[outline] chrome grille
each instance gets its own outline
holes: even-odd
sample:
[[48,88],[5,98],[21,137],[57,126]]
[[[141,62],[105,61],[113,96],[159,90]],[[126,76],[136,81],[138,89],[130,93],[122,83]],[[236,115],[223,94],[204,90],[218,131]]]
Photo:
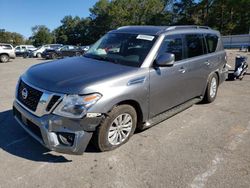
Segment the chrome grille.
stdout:
[[[31,87],[26,84],[22,81],[21,80],[18,87],[17,98],[18,100],[28,108],[33,111],[36,111],[37,107],[38,104],[41,97],[43,93],[44,92],[42,92]],[[23,97],[22,93],[25,88],[27,92],[27,98]]]
[[[33,114],[39,117],[51,113],[55,106],[60,102],[64,95],[63,94],[55,93],[50,92],[36,87],[29,84],[20,79],[18,86],[17,84],[16,94],[16,98],[18,103],[27,110]],[[23,97],[23,93],[22,92],[24,88],[27,90],[27,97]]]

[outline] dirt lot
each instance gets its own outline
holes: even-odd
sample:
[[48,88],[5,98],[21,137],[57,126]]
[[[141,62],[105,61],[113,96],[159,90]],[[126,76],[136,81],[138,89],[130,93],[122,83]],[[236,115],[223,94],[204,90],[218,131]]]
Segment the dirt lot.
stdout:
[[[195,188],[210,187],[250,187],[250,73],[241,81],[227,81],[220,86],[217,98],[214,103],[206,105],[195,105],[187,110],[141,133],[135,134],[128,143],[115,151],[100,153],[96,152],[93,146],[89,146],[86,152],[82,156],[66,155],[49,151],[34,140],[16,123],[12,116],[11,108],[14,97],[15,86],[18,78],[28,67],[43,61],[36,59],[26,59],[18,58],[6,64],[0,64],[0,172],[0,187],[115,187],[191,187]],[[228,51],[229,59],[231,66],[237,51]],[[250,53],[241,53],[247,55],[250,60]]]

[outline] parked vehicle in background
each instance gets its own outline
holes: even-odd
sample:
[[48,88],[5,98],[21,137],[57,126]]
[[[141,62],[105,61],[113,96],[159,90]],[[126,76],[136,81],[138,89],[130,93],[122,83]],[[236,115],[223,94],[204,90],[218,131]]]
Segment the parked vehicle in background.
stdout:
[[42,57],[42,53],[47,49],[53,49],[58,48],[64,45],[60,44],[47,44],[42,46],[41,46],[36,49],[37,50],[31,51],[30,51],[28,56],[31,57],[35,57],[40,58]]
[[84,52],[85,53],[90,49],[91,45],[86,45],[88,46],[80,46],[81,48]]
[[37,49],[32,45],[19,45],[15,47],[15,50],[16,56],[22,56],[29,51],[33,51]]
[[115,149],[128,141],[136,129],[144,130],[186,109],[196,103],[202,101],[209,103],[213,102],[217,95],[218,86],[227,78],[228,71],[226,65],[226,53],[221,42],[221,37],[219,32],[204,26],[125,26],[109,32],[94,44],[83,57],[69,58],[35,65],[26,71],[20,78],[16,88],[16,98],[13,104],[13,110],[15,118],[24,129],[42,144],[48,148],[59,152],[79,154],[83,153],[91,138],[100,151],[107,151]]
[[81,48],[76,46],[70,45],[66,45],[55,49],[47,49],[42,53],[42,57],[46,59],[53,59],[67,57],[80,56],[84,54],[84,50]]
[[15,56],[15,51],[12,45],[10,44],[0,43],[0,62],[1,62],[5,63],[9,61],[9,59],[15,59],[16,55]]

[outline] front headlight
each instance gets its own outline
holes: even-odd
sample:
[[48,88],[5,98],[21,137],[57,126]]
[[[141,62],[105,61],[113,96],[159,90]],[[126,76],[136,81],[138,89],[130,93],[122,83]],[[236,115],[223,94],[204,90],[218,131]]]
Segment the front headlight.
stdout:
[[53,113],[62,116],[72,118],[81,118],[86,114],[87,110],[97,102],[101,97],[101,95],[97,93],[93,94],[81,96],[79,95],[65,95],[65,96],[61,102],[56,108]]

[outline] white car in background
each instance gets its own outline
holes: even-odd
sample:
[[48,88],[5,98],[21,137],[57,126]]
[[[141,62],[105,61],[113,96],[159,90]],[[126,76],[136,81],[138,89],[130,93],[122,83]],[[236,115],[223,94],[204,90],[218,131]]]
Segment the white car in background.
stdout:
[[15,56],[15,51],[12,45],[10,44],[0,43],[0,62],[1,62],[5,63],[9,61],[9,59],[15,59],[16,55]]
[[28,51],[33,51],[37,49],[37,48],[32,45],[19,45],[15,47],[15,50],[16,56],[21,56],[27,52]]
[[63,46],[62,44],[46,44],[48,45],[44,45],[39,47],[35,50],[30,52],[30,56],[29,54],[30,57],[34,57],[41,58],[42,57],[42,53],[47,49],[53,49]]

